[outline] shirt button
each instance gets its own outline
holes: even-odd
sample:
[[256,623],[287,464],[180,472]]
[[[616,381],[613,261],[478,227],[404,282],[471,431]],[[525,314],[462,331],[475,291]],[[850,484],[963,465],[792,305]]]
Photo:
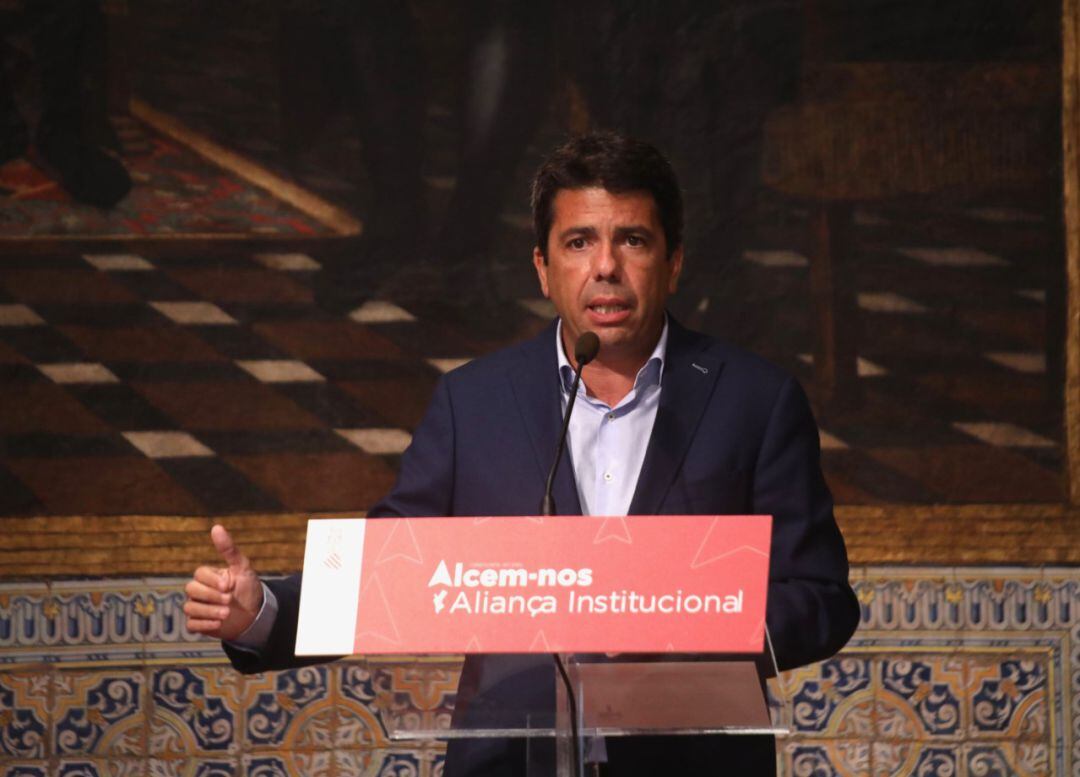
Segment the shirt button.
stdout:
[[613,421],[615,418],[615,414],[613,413],[609,413],[607,417],[609,421]]
[[605,481],[610,481],[613,479],[613,475],[609,472],[603,475]]

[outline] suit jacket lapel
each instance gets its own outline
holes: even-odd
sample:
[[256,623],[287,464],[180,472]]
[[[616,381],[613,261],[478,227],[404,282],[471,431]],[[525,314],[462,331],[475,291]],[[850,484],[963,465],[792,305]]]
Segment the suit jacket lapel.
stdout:
[[654,425],[629,511],[630,515],[645,515],[658,513],[665,497],[672,486],[714,387],[723,363],[703,347],[708,341],[693,334],[669,317],[669,332],[659,405]]
[[[553,323],[529,343],[512,371],[508,375],[534,454],[541,495],[556,451],[562,419],[562,408],[555,345],[555,324]],[[564,453],[556,475],[552,493],[558,514],[581,514],[581,509],[568,448]],[[535,504],[527,507],[524,514],[535,514],[540,506],[538,497]]]

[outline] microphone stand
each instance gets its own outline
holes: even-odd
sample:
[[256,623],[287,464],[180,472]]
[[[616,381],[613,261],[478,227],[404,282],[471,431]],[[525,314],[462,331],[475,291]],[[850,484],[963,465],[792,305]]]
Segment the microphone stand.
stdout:
[[[549,472],[540,508],[540,514],[544,516],[554,516],[556,508],[552,494],[555,476],[565,448],[569,422],[581,381],[581,374],[584,366],[595,358],[599,348],[599,338],[592,332],[585,332],[578,339],[575,345],[575,359],[578,366],[576,370],[563,420],[554,462]],[[553,657],[567,694],[570,715],[572,756],[572,772],[575,777],[581,777],[580,770],[581,747],[578,720],[578,703],[572,684],[562,659],[558,653],[554,653]]]
[[555,476],[565,448],[569,422],[579,388],[582,370],[585,365],[579,361],[579,366],[575,373],[560,434],[554,462],[549,472],[540,508],[540,516],[552,516],[556,514],[555,502],[552,494]]

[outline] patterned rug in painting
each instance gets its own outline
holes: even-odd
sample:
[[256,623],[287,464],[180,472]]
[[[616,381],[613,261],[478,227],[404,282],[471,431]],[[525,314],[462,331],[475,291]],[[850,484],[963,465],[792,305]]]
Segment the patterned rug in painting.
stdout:
[[33,150],[0,166],[0,240],[39,241],[79,238],[83,240],[198,237],[225,238],[242,236],[253,237],[305,238],[337,235],[333,229],[239,176],[212,163],[182,143],[162,135],[132,117],[115,120],[123,152],[121,157],[133,181],[132,192],[110,211],[76,202],[45,170]]

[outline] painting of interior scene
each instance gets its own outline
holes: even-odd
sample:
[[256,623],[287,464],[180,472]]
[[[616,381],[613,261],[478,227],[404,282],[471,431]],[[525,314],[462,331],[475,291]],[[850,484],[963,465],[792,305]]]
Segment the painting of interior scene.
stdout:
[[[666,318],[760,356],[796,377],[808,397],[847,558],[823,490],[814,485],[855,636],[832,658],[785,670],[770,692],[789,703],[790,730],[775,742],[777,775],[1080,776],[1080,541],[1080,292],[1076,154],[1080,143],[1080,0],[0,0],[0,548],[0,775],[444,775],[446,744],[392,739],[390,717],[445,727],[456,702],[461,656],[356,656],[331,664],[243,674],[192,624],[186,588],[197,564],[255,574],[213,525],[226,524],[266,582],[299,570],[308,517],[362,516],[390,490],[437,386],[456,368],[553,328],[557,309],[540,288],[531,183],[553,149],[584,132],[609,131],[652,143],[671,161],[685,206],[684,263]],[[804,436],[786,447],[815,453],[813,426],[802,410]]]
[[1062,394],[1065,288],[1061,187],[1060,8],[1051,2],[698,2],[573,4],[416,2],[134,3],[40,0],[5,4],[0,239],[0,353],[4,455],[0,508],[3,514],[223,514],[244,512],[364,510],[391,484],[397,462],[441,372],[544,328],[553,314],[531,267],[530,177],[543,154],[573,132],[610,127],[654,142],[668,154],[685,187],[687,267],[670,313],[683,323],[764,355],[795,373],[807,388],[819,420],[826,475],[839,504],[1059,502],[1064,495]]

